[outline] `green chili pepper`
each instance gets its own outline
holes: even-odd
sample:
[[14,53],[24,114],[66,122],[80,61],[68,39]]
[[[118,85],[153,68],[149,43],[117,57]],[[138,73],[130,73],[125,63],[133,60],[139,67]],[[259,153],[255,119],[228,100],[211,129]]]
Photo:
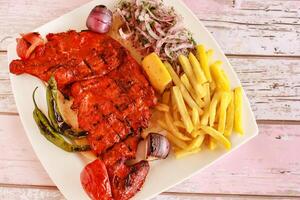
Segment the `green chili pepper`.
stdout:
[[84,131],[78,132],[74,131],[63,119],[58,107],[58,93],[57,84],[55,79],[52,75],[48,82],[47,92],[46,94],[48,109],[48,115],[51,122],[55,130],[63,135],[72,139],[85,137],[88,133]]
[[36,87],[35,89],[32,96],[35,108],[33,112],[33,117],[42,135],[49,141],[58,147],[68,152],[70,152],[87,151],[91,149],[89,145],[77,145],[68,143],[59,133],[54,130],[47,118],[43,113],[38,107],[35,100],[35,93],[37,89]]
[[59,131],[60,128],[56,118],[55,115],[54,108],[53,110],[54,106],[54,101],[50,87],[48,86],[46,90],[46,96],[48,111],[48,116],[53,127],[56,131]]
[[47,93],[46,91],[47,100],[48,112],[48,116],[53,127],[50,128],[55,129],[51,131],[55,131],[71,139],[78,139],[82,137],[86,136],[86,132],[83,132],[85,134],[78,134],[82,132],[77,133],[72,130],[71,130],[70,126],[65,123],[66,122],[60,123],[62,125],[59,125],[59,123],[57,119],[59,119],[57,116],[55,109],[55,102],[52,95],[51,91],[49,87],[47,87]]
[[[57,131],[61,130],[60,129],[60,127],[65,126],[63,123],[65,123],[59,110],[58,105],[58,97],[57,99],[58,94],[58,90],[56,81],[54,77],[55,76],[51,76],[48,82],[47,93],[47,97],[46,95],[48,107],[48,114],[51,122]],[[69,127],[68,125],[67,127]]]

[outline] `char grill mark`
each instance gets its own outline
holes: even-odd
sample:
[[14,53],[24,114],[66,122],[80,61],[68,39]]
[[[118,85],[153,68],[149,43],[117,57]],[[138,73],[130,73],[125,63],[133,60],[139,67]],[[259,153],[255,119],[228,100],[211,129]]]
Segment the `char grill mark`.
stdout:
[[153,90],[145,78],[139,65],[128,54],[123,58],[124,62],[119,67],[101,77],[91,79],[74,83],[71,89],[71,94],[74,98],[73,109],[78,109],[78,120],[80,128],[89,132],[88,138],[95,153],[98,155],[102,154],[106,149],[123,140],[131,134],[138,134],[139,130],[148,126],[148,122],[150,118],[150,107],[156,103],[156,99]]
[[[138,134],[139,129],[147,127],[150,116],[150,107],[154,105],[156,100],[154,95],[154,91],[144,77],[137,77],[142,74],[142,72],[139,65],[135,62],[130,61],[124,64],[102,77],[74,83],[71,90],[74,98],[73,108],[78,110],[78,120],[80,128],[90,132],[88,138],[92,145],[93,150],[99,155],[119,141],[124,140],[130,133]],[[130,60],[130,56],[127,56],[126,60]],[[89,123],[93,120],[93,124]]]

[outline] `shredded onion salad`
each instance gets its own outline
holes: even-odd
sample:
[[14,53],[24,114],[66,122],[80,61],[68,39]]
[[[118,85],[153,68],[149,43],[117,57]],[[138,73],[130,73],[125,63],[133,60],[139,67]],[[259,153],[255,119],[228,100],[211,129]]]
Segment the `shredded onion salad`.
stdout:
[[195,43],[190,32],[184,28],[182,21],[182,17],[175,12],[174,8],[163,5],[162,0],[124,0],[119,3],[116,13],[121,16],[124,23],[119,29],[120,36],[124,39],[130,39],[133,43],[134,47],[138,49],[143,55],[146,55],[153,51],[157,53],[162,60],[166,60],[172,63],[177,63],[177,57],[181,54],[187,55],[188,52],[194,48]]

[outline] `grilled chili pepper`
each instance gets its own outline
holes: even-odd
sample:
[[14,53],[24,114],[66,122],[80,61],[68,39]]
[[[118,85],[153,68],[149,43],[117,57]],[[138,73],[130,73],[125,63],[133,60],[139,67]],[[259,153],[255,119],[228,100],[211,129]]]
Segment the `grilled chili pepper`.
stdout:
[[55,115],[54,106],[54,101],[52,93],[50,86],[48,86],[46,90],[46,96],[48,111],[48,116],[53,127],[56,131],[59,131],[60,127],[59,126],[58,121]]
[[52,125],[57,132],[61,133],[67,137],[72,138],[81,138],[86,136],[88,132],[83,131],[79,132],[74,131],[63,119],[58,107],[58,93],[57,84],[55,79],[52,75],[48,82],[47,92],[46,94],[48,109],[48,115]]
[[[62,124],[62,128],[61,128],[57,119],[62,119],[57,117],[59,117],[59,115],[57,115],[55,110],[56,106],[51,90],[49,86],[48,86],[46,91],[46,95],[48,110],[48,116],[53,127],[50,128],[55,129],[51,131],[55,131],[71,139],[77,139],[83,136],[83,135],[74,134],[75,132],[70,129],[69,125],[63,122],[65,124]],[[63,127],[65,127],[68,126],[68,129],[63,129]],[[67,131],[67,130],[71,130],[72,131]]]
[[47,118],[43,113],[38,107],[35,100],[35,93],[37,89],[36,87],[32,95],[33,100],[35,108],[33,112],[33,117],[42,135],[49,141],[58,147],[68,152],[72,152],[87,151],[91,149],[89,145],[81,145],[71,144],[66,141],[65,140],[59,133],[54,130]]

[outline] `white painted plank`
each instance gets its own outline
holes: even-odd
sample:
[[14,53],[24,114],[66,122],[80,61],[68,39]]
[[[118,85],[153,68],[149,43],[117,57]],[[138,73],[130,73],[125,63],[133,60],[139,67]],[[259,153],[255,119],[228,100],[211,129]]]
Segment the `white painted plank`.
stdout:
[[[9,70],[8,69],[7,58],[5,53],[0,53],[0,114],[1,112],[12,113],[16,113],[16,106],[14,100],[13,93],[12,95],[11,87],[8,74]],[[1,6],[1,1],[0,4]]]
[[208,1],[184,0],[186,3],[196,15],[207,27],[214,36],[226,53],[235,54],[250,54],[257,55],[261,54],[268,55],[300,55],[300,1],[270,0],[228,0]]
[[241,58],[230,58],[230,60],[241,81],[246,93],[250,100],[252,108],[255,114],[257,119],[274,120],[300,120],[300,76],[299,59],[294,59],[288,60],[284,58],[277,59],[273,58],[251,58],[247,59]]
[[[212,0],[208,1],[190,0],[183,0],[187,5],[206,26],[216,39],[227,54],[250,54],[257,55],[261,54],[270,55],[300,55],[300,10],[299,1],[271,0],[264,1],[258,0]],[[53,1],[39,0],[34,1],[28,0],[19,0],[15,1],[5,0],[1,0],[0,13],[0,41],[4,40],[0,46],[0,50],[6,49],[6,45],[13,39],[11,37],[21,32],[27,32],[47,22],[56,18],[88,1],[89,0],[79,0],[67,1],[51,0]],[[47,12],[44,11],[47,7]]]
[[58,189],[54,187],[49,189],[43,188],[45,189],[39,188],[27,188],[7,187],[0,187],[0,200],[65,200],[65,199]]

